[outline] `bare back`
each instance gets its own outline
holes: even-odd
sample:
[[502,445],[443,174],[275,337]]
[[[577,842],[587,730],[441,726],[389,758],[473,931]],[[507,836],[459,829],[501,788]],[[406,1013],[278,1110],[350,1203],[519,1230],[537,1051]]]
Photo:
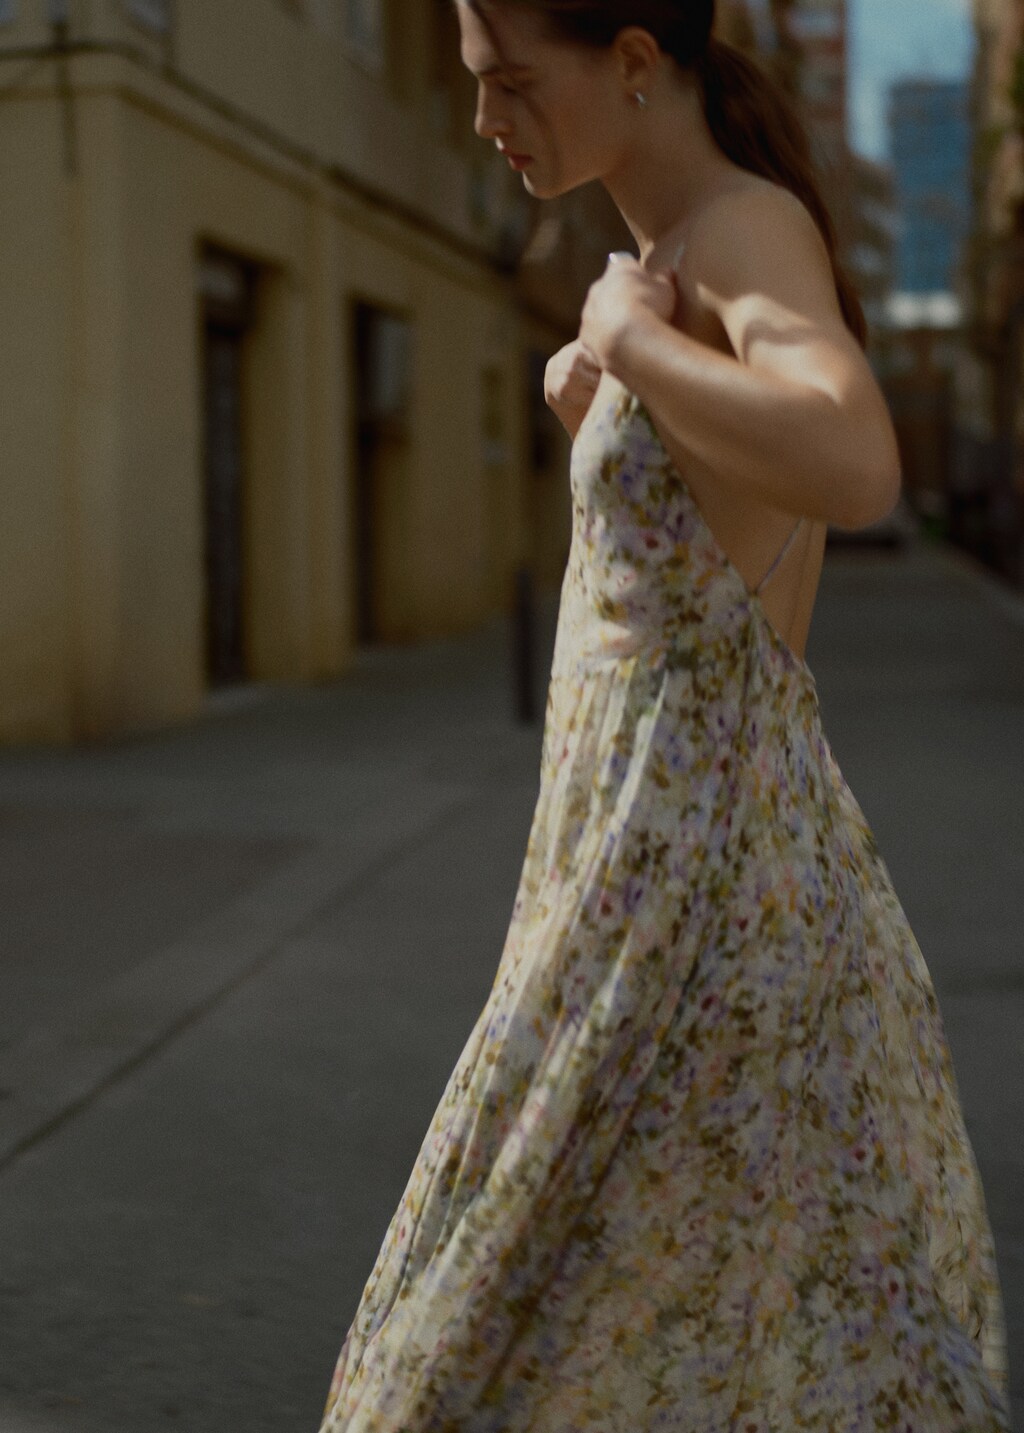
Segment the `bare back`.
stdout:
[[[793,530],[798,516],[749,497],[706,466],[655,422],[667,452],[686,480],[695,501],[719,546],[753,592],[772,566]],[[804,657],[824,556],[827,522],[804,517],[797,533],[757,598],[779,636],[800,659]],[[700,296],[701,277],[685,249],[675,265],[679,302],[671,320],[674,326],[715,350],[736,357],[734,349],[719,318]],[[652,270],[670,266],[698,214],[661,240],[648,262]],[[762,188],[771,182],[740,170],[730,188]]]

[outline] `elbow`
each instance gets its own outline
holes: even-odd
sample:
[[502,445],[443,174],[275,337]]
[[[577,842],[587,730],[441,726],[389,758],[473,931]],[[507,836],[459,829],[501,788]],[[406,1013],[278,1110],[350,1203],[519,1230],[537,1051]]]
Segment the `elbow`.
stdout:
[[862,413],[857,413],[845,427],[840,450],[844,457],[837,475],[835,509],[831,519],[838,528],[854,531],[869,527],[888,518],[899,503],[902,491],[902,466],[898,440],[891,421],[872,422]]
[[890,427],[884,435],[884,441],[878,446],[882,450],[866,454],[862,446],[859,452],[851,446],[850,456],[856,458],[844,474],[842,512],[835,515],[836,525],[849,530],[859,530],[883,521],[891,515],[900,500],[902,489],[902,475],[900,453],[894,433]]
[[883,521],[892,514],[899,502],[902,490],[902,474],[900,470],[888,466],[875,473],[866,473],[862,467],[856,477],[847,487],[847,499],[843,506],[843,511],[835,519],[837,526],[852,531],[863,529]]

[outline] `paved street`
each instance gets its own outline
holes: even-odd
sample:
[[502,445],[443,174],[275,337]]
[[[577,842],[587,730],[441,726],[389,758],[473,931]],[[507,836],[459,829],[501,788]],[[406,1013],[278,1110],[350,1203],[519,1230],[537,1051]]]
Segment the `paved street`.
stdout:
[[[0,753],[0,894],[5,912],[0,1000],[0,1428],[5,1433],[315,1433],[339,1346],[446,1079],[489,990],[506,931],[536,795],[541,729],[514,724],[505,626],[500,621],[471,636],[403,650],[367,650],[341,682],[220,700],[196,725],[86,749]],[[1018,1428],[1024,1425],[1024,606],[962,558],[917,541],[909,553],[830,552],[808,653],[830,741],[874,831],[935,980],[993,1221],[1008,1312]],[[541,701],[556,607],[548,596],[536,668]]]

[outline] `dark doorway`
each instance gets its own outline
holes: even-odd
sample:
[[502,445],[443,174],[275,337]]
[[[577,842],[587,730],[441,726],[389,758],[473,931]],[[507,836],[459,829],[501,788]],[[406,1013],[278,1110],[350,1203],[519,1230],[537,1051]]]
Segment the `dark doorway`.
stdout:
[[355,462],[353,529],[355,569],[356,640],[362,644],[386,638],[393,623],[396,565],[400,560],[400,531],[405,520],[404,470],[408,454],[411,365],[411,326],[408,320],[366,302],[354,304]]
[[208,248],[200,259],[199,282],[203,320],[203,410],[205,536],[204,551],[206,606],[206,671],[208,684],[214,687],[243,682],[249,678],[246,656],[244,387],[246,335],[252,321],[255,270],[245,260]]

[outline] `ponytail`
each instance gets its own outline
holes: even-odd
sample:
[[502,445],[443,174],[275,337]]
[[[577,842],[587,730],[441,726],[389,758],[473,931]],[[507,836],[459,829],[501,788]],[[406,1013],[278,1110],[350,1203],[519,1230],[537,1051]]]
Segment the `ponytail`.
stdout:
[[868,327],[858,292],[838,259],[838,241],[834,222],[820,192],[807,131],[787,96],[753,59],[729,42],[712,35],[694,65],[702,89],[706,119],[715,141],[733,162],[790,190],[803,202],[820,229],[830,258],[837,294],[845,323],[863,349],[867,347]]

